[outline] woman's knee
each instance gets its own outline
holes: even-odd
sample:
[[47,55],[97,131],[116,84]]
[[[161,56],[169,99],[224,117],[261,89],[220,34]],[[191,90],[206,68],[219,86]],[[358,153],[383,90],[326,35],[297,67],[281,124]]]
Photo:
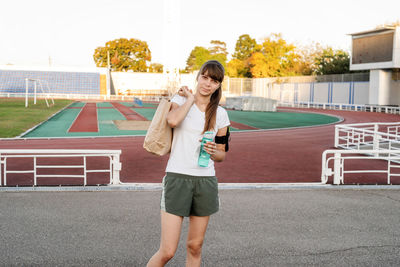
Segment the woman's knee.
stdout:
[[194,255],[200,255],[201,253],[203,242],[203,240],[188,240],[187,244],[187,248],[190,253]]
[[160,249],[159,252],[161,257],[164,262],[166,262],[170,260],[174,257],[176,250],[174,249],[168,248],[164,248],[166,249]]

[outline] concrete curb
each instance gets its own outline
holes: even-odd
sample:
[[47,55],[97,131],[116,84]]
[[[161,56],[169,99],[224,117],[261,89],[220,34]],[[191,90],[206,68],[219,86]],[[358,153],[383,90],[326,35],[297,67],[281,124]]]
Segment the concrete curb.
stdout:
[[[324,189],[322,190],[400,190],[400,185],[338,185],[315,183],[290,183],[286,184],[282,183],[242,183],[219,183],[219,190],[316,190]],[[82,192],[119,191],[158,191],[162,189],[162,183],[130,183],[128,184],[100,186],[45,186],[13,187],[0,187],[0,192],[60,192],[58,191],[67,192]]]

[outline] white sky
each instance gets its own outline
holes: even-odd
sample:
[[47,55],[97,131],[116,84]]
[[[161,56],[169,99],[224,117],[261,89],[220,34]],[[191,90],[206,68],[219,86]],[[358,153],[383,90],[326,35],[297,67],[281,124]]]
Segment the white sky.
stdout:
[[[95,47],[104,46],[107,41],[119,38],[136,38],[147,42],[152,53],[152,61],[163,63],[164,0],[15,0],[2,3],[0,13],[0,65],[9,63],[19,65],[48,65],[50,56],[54,65],[93,67],[94,62],[92,57]],[[191,50],[196,46],[208,47],[211,40],[220,40],[227,43],[228,52],[232,54],[239,36],[247,33],[258,41],[272,33],[282,33],[285,40],[298,44],[308,44],[314,41],[325,45],[348,50],[350,46],[350,37],[345,34],[372,29],[381,24],[400,20],[400,0],[306,0],[302,1],[296,0],[205,0],[201,1],[187,0],[176,0],[181,2],[181,35],[178,52],[173,52],[178,67],[184,68]]]

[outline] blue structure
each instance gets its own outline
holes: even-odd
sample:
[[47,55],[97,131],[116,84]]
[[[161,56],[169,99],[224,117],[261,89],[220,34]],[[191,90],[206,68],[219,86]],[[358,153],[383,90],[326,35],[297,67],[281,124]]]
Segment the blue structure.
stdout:
[[48,85],[50,89],[51,93],[60,94],[89,94],[100,95],[100,73],[88,72],[72,72],[50,71],[37,71],[15,70],[0,70],[0,93],[25,93],[25,78],[34,79],[40,79],[44,87]]

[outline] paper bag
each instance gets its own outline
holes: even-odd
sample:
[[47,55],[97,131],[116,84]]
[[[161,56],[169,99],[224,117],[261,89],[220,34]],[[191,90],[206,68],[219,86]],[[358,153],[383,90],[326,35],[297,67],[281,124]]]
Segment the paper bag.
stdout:
[[143,146],[147,151],[156,155],[162,156],[170,152],[172,140],[172,128],[168,125],[167,120],[167,116],[170,110],[171,102],[166,99],[162,99],[159,104],[149,127],[147,131]]

